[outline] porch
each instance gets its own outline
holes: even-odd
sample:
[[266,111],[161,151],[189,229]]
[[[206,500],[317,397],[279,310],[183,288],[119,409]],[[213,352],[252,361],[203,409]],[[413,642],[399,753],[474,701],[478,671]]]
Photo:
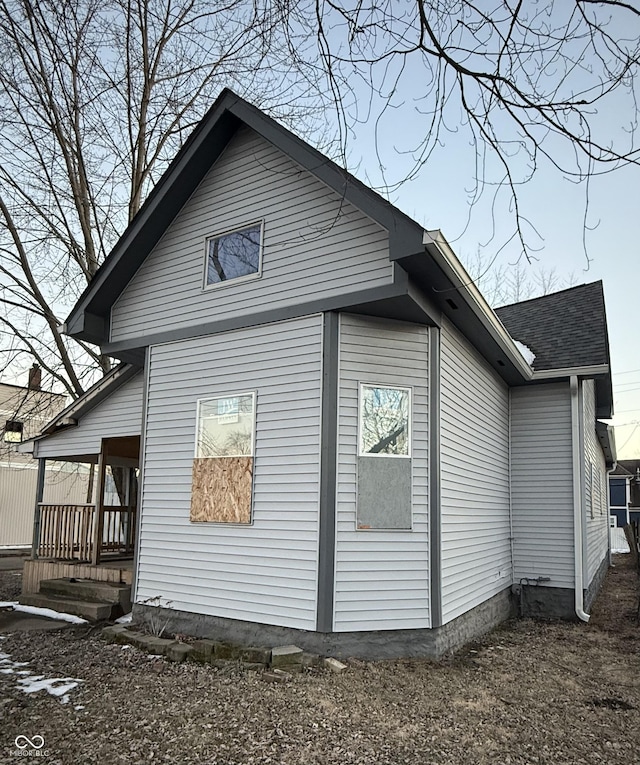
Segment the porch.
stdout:
[[41,591],[40,583],[52,580],[66,579],[75,581],[88,580],[107,583],[115,585],[120,584],[131,586],[132,582],[133,560],[115,560],[95,565],[89,563],[49,560],[25,560],[23,567],[22,595],[36,595]]
[[[82,573],[60,575],[95,579],[96,568],[102,566],[106,571],[127,570],[127,566],[119,566],[117,562],[132,558],[135,550],[138,483],[137,479],[140,442],[140,436],[102,439],[99,454],[74,457],[74,461],[91,465],[87,502],[82,504],[43,502],[44,481],[39,481],[37,502],[35,511],[31,566],[25,566],[25,580],[29,578],[27,570],[37,572],[46,568],[50,572],[63,569],[50,565],[55,562],[68,569],[82,567]],[[39,461],[39,473],[44,475],[46,459]],[[112,581],[113,574],[101,574],[100,581]],[[42,577],[34,573],[34,581]],[[88,566],[92,567],[92,572],[87,571]]]

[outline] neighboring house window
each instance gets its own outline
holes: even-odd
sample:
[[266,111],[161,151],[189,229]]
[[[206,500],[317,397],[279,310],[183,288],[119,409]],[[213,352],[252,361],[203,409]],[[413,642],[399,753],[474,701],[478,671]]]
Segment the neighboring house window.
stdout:
[[23,424],[21,421],[13,420],[7,420],[5,424],[4,433],[4,441],[8,443],[19,443],[22,441],[23,431]]
[[361,384],[359,392],[359,421],[357,487],[357,529],[362,530],[410,530],[412,526],[412,494],[411,427],[411,392],[409,388]]
[[255,393],[243,394],[205,399],[198,401],[195,457],[193,467],[190,521],[195,522],[210,522],[247,524],[251,522],[253,463],[255,423]]
[[259,275],[261,268],[262,230],[262,224],[258,223],[247,227],[212,237],[206,240],[206,263],[205,286],[220,284],[232,280],[252,276]]
[[627,507],[627,481],[624,479],[610,479],[610,505],[614,507]]

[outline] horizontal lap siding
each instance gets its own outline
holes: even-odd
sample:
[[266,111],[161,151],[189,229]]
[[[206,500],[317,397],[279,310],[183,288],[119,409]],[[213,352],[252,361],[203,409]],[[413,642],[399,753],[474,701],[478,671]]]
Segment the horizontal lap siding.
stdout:
[[[584,514],[586,521],[585,529],[586,539],[586,569],[584,575],[584,587],[588,587],[608,552],[609,540],[608,500],[606,494],[607,479],[605,459],[597,437],[595,428],[596,418],[595,385],[593,380],[585,380],[582,387],[583,399],[584,446],[585,505]],[[594,466],[595,485],[591,486],[591,462]],[[592,500],[593,502],[593,518],[592,515]]]
[[[424,327],[396,322],[386,322],[342,314],[340,324],[340,363],[335,606],[334,629],[338,631],[419,628],[430,627],[429,596],[428,439],[428,330]],[[412,432],[412,493],[413,527],[412,531],[356,531],[358,396],[359,382],[412,388],[413,427]]]
[[509,456],[508,449],[509,429],[508,388],[468,342],[449,322],[444,321],[441,333],[441,506],[442,614],[445,623],[473,608],[509,586],[511,582],[511,565],[509,499]]
[[[322,332],[322,318],[318,315],[204,338],[152,347],[150,364],[137,603],[156,596],[173,602],[171,607],[191,612],[305,629],[315,629],[317,579]],[[256,391],[256,438],[255,442],[253,525],[247,526],[189,522],[196,425],[196,403],[199,398]]]
[[571,408],[569,383],[555,383],[515,388],[511,392],[511,445],[514,552],[514,582],[524,578],[549,577],[548,587],[574,587],[574,555]]
[[[392,267],[388,259],[388,235],[385,231],[251,130],[244,128],[237,133],[223,154],[178,215],[113,307],[110,339],[115,342],[167,330],[190,327],[196,330],[203,320],[222,319],[290,306],[307,301],[388,284],[392,282]],[[206,237],[255,222],[264,218],[264,248],[261,278],[202,290]]]
[[38,442],[37,456],[52,458],[78,455],[99,454],[102,438],[133,436],[140,435],[142,422],[144,374],[142,372],[126,382],[113,393],[82,417],[78,426],[68,428],[58,434]]

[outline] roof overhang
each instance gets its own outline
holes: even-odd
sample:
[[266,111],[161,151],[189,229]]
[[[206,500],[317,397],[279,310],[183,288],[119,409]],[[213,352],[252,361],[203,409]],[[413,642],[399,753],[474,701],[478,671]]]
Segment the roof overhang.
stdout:
[[[140,372],[140,368],[123,363],[113,369],[81,396],[64,409],[45,426],[38,436],[23,442],[18,447],[19,452],[32,455],[37,458],[37,448],[38,442],[71,427],[76,427],[81,419],[122,385]],[[81,461],[79,457],[75,457],[76,461]],[[91,458],[86,461],[93,461]]]
[[505,381],[511,384],[521,384],[531,379],[534,372],[519,351],[512,338],[477,288],[473,280],[459,262],[445,238],[439,230],[423,231],[422,245],[419,250],[405,255],[391,253],[390,257],[401,265],[430,301],[434,302],[440,310],[473,344]]
[[614,468],[616,461],[616,449],[614,429],[613,427],[597,420],[596,423],[596,433],[603,452],[608,469]]
[[388,231],[390,251],[398,257],[422,247],[422,227],[364,184],[271,118],[230,91],[225,89],[195,129],[154,188],[137,214],[78,300],[66,321],[66,333],[74,338],[101,345],[109,341],[110,312],[112,306],[148,255],[223,151],[239,127],[245,125],[251,128]]
[[613,414],[613,397],[611,371],[608,364],[544,370],[535,370],[533,374],[533,382],[557,380],[567,380],[574,375],[583,379],[593,379],[595,383],[596,399],[596,417],[600,419],[610,419]]

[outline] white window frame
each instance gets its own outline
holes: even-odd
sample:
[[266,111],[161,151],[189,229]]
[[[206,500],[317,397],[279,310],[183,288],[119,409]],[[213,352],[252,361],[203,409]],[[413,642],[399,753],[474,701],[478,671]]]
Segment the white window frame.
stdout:
[[[238,457],[250,457],[255,459],[255,447],[256,431],[257,409],[257,391],[245,391],[247,392],[221,394],[213,396],[209,396],[197,399],[196,406],[195,445],[194,446],[194,459],[220,459]],[[207,457],[202,457],[198,455],[200,442],[201,426],[201,408],[203,404],[216,400],[227,398],[238,398],[251,396],[253,411],[251,438],[251,454],[243,454],[216,455]]]
[[[247,281],[258,279],[262,277],[263,256],[264,242],[264,219],[259,219],[248,223],[206,236],[204,240],[204,258],[202,282],[203,287],[203,291],[222,288]],[[260,237],[259,246],[258,269],[256,272],[247,275],[209,284],[207,282],[209,255],[209,242],[253,227],[258,225],[260,226]]]
[[[357,445],[357,453],[359,457],[383,458],[404,459],[411,459],[413,442],[412,436],[413,422],[413,413],[412,409],[413,397],[413,390],[411,386],[399,385],[382,384],[367,382],[359,382],[357,406],[358,414]],[[377,388],[408,392],[408,422],[407,445],[407,454],[395,454],[363,452],[361,448],[362,446],[362,412],[363,388]]]

